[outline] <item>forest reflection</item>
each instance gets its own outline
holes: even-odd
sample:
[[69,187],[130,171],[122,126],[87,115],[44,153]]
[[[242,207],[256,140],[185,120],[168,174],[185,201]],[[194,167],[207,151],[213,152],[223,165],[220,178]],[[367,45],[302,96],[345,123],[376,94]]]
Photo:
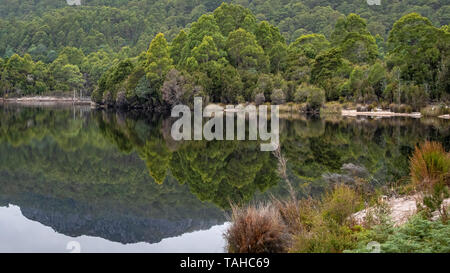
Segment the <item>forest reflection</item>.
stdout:
[[[65,108],[18,107],[10,105],[0,107],[0,206],[11,204],[20,206],[25,216],[51,226],[59,232],[72,235],[94,235],[120,242],[157,242],[164,238],[210,227],[225,222],[225,212],[231,203],[245,203],[260,199],[287,194],[287,185],[278,173],[278,159],[270,152],[261,152],[258,141],[173,141],[170,132],[172,120],[158,116],[93,110],[81,107]],[[288,115],[280,121],[281,153],[287,163],[286,173],[300,197],[317,196],[335,183],[360,183],[369,188],[385,186],[406,176],[408,172],[408,158],[417,143],[426,139],[441,141],[449,150],[450,142],[449,121],[434,119],[393,118],[389,119],[362,119],[334,117],[312,119],[302,116]]]

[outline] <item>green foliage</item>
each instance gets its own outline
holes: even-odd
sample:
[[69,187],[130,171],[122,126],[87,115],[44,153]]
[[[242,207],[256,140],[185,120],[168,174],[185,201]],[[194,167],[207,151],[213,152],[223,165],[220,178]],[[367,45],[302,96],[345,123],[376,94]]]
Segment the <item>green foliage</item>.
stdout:
[[345,223],[350,215],[355,212],[361,209],[361,199],[355,191],[348,187],[345,186],[336,187],[332,192],[325,195],[323,202],[322,213],[324,220],[336,223],[341,225]]
[[339,45],[342,49],[343,57],[354,63],[373,63],[378,55],[378,49],[374,38],[367,29],[366,21],[357,15],[352,13],[345,18],[340,18],[337,22],[334,31],[331,36],[331,39],[334,44]]
[[335,253],[344,251],[346,249],[354,247],[356,243],[356,232],[349,228],[349,216],[358,210],[360,202],[358,193],[346,186],[338,185],[331,191],[319,202],[305,201],[301,201],[294,207],[298,212],[292,214],[299,218],[296,222],[294,237],[294,241],[290,250],[291,252],[328,253]]
[[307,57],[313,59],[321,52],[330,48],[330,42],[326,39],[324,35],[318,34],[309,34],[307,35],[303,35],[296,39],[294,42],[289,45],[289,50],[292,51],[298,49],[304,52]]
[[430,20],[416,13],[412,13],[402,17],[394,25],[387,41],[388,49],[388,66],[398,66],[401,79],[405,81],[411,81],[418,85],[425,85],[430,91],[431,98],[438,99],[449,90],[442,89],[442,87],[447,86],[443,77],[448,78],[448,65],[450,37],[449,33],[433,26]]
[[325,93],[323,89],[317,88],[313,88],[309,93],[307,97],[307,103],[308,111],[317,113],[325,102]]
[[[282,4],[269,0],[258,1],[192,1],[185,3],[161,0],[140,0],[131,2],[111,0],[106,3],[95,0],[85,1],[82,7],[63,7],[54,0],[46,0],[29,7],[26,0],[12,9],[8,8],[10,16],[0,16],[0,56],[4,56],[1,88],[2,94],[17,96],[65,91],[81,88],[84,94],[91,94],[94,101],[101,103],[105,97],[114,105],[119,89],[124,91],[131,108],[150,108],[156,111],[163,110],[162,88],[168,72],[175,68],[183,73],[190,85],[214,102],[233,103],[239,98],[249,102],[260,92],[268,100],[277,88],[282,90],[286,102],[294,101],[297,86],[308,82],[325,90],[326,101],[348,100],[365,103],[381,102],[407,104],[416,112],[429,101],[446,101],[450,99],[450,65],[449,50],[450,38],[446,18],[447,5],[421,3],[402,1],[380,6],[372,6],[352,0],[341,3],[287,0]],[[132,56],[133,69],[118,82],[108,82],[118,64]],[[67,65],[76,65],[83,78],[81,84],[70,83],[62,70]],[[23,58],[30,55],[29,63],[39,63],[31,73],[21,68],[22,61],[13,56],[16,51]],[[144,88],[142,70],[148,82]],[[139,95],[135,92],[140,80]],[[45,9],[43,3],[55,9]],[[410,13],[413,9],[423,14]],[[149,48],[148,43],[155,34]],[[73,66],[70,73],[77,71]]]
[[379,225],[372,230],[362,233],[359,238],[358,247],[353,250],[347,252],[371,252],[374,251],[366,246],[369,242],[374,241],[380,244],[380,252],[385,253],[446,253],[450,252],[450,227],[449,223],[444,223],[440,221],[431,221],[425,218],[420,214],[412,216],[409,221],[400,227],[395,228],[391,227],[382,229]]
[[266,72],[268,68],[268,60],[264,53],[263,49],[257,43],[256,37],[252,34],[241,28],[237,29],[237,30],[230,32],[228,37],[227,42],[228,53],[230,57],[231,63],[240,69],[254,69],[259,71]]
[[335,48],[326,51],[318,55],[315,59],[311,72],[311,83],[319,85],[323,85],[326,80],[332,78],[336,73],[338,69],[340,69],[343,64],[342,55],[342,50]]

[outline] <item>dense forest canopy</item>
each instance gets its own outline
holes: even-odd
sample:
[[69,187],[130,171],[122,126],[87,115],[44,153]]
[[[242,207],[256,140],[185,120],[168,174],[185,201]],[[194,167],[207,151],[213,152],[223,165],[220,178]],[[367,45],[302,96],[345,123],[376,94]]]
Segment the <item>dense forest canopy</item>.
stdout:
[[37,94],[82,92],[98,103],[118,107],[160,110],[176,103],[192,103],[193,96],[199,95],[210,101],[228,103],[251,101],[282,103],[291,101],[316,105],[324,101],[351,101],[363,103],[406,103],[417,111],[429,101],[447,101],[450,96],[450,35],[449,31],[450,5],[437,1],[420,0],[381,2],[381,5],[368,5],[366,1],[263,1],[214,1],[166,1],[158,0],[136,1],[82,1],[82,6],[69,6],[56,0],[34,1],[1,1],[4,8],[0,13],[0,91],[3,96],[19,96]]

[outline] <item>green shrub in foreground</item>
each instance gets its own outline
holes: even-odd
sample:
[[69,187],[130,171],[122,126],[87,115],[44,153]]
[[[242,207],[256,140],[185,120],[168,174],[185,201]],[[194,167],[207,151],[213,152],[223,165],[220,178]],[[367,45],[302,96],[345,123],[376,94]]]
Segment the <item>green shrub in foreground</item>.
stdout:
[[385,253],[450,253],[450,225],[441,221],[433,221],[429,220],[422,214],[418,214],[410,218],[408,222],[400,227],[394,228],[388,224],[384,224],[377,226],[370,230],[366,230],[359,235],[359,240],[358,247],[347,252],[359,253],[372,252],[368,247],[369,242],[376,242],[380,243],[380,252]]

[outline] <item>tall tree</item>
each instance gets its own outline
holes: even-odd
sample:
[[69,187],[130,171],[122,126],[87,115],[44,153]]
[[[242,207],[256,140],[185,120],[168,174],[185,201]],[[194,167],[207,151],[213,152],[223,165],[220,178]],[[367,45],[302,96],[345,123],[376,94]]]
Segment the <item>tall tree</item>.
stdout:
[[432,98],[438,98],[446,92],[449,92],[445,85],[439,85],[439,82],[445,78],[439,75],[441,71],[448,76],[448,72],[450,53],[450,34],[443,29],[439,29],[433,26],[430,20],[416,13],[412,13],[404,16],[395,23],[391,31],[387,42],[388,48],[388,67],[398,66],[401,71],[401,78],[406,81],[412,81],[417,84],[425,86]]
[[367,63],[373,63],[378,56],[378,50],[375,38],[370,33],[367,29],[366,21],[358,15],[352,13],[345,18],[340,18],[337,22],[334,31],[331,36],[332,41],[342,48],[343,57],[354,63],[362,64]]
[[146,76],[150,83],[152,89],[161,97],[160,89],[164,81],[166,75],[173,67],[173,61],[170,56],[169,51],[169,47],[163,33],[158,33],[155,37],[150,44],[149,48],[147,52],[146,57],[147,57],[145,66]]

